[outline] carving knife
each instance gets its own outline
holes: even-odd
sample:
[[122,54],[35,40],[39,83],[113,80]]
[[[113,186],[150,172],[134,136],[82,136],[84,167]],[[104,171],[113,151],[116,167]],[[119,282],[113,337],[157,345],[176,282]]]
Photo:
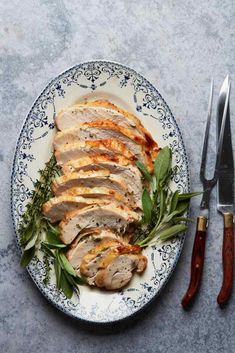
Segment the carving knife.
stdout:
[[[217,183],[217,211],[223,215],[224,228],[222,257],[223,267],[223,280],[220,292],[217,298],[217,301],[219,305],[225,304],[231,295],[233,285],[234,269],[234,224],[233,220],[234,204],[234,165],[232,143],[231,137],[230,116],[229,105],[228,105],[222,149],[221,157],[220,170]],[[219,96],[217,108],[217,145],[219,137],[222,120],[226,97],[230,84],[228,75],[222,85]]]

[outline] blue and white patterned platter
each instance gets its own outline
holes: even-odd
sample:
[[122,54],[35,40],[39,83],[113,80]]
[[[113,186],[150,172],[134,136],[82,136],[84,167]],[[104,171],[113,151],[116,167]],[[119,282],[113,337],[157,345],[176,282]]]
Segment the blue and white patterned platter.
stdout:
[[[87,99],[106,98],[137,115],[161,147],[170,146],[173,152],[173,163],[178,166],[176,175],[172,183],[172,188],[187,193],[189,184],[187,160],[184,146],[178,126],[168,106],[156,89],[143,77],[130,68],[116,63],[104,61],[94,61],[81,64],[71,68],[52,80],[36,100],[29,113],[21,131],[16,147],[12,175],[12,214],[18,243],[19,245],[19,236],[17,228],[33,188],[33,182],[38,178],[38,170],[43,168],[45,164],[49,159],[52,151],[52,143],[55,132],[54,117],[60,110],[73,104]],[[45,266],[42,255],[39,251],[38,258],[34,258],[27,268],[34,282],[46,298],[59,309],[74,318],[94,323],[112,323],[129,317],[141,310],[155,298],[168,280],[174,269],[179,257],[185,237],[180,237],[160,245],[154,245],[145,250],[144,254],[148,257],[148,265],[143,275],[135,274],[129,285],[123,290],[116,292],[107,292],[81,285],[79,298],[75,293],[70,301],[60,292],[55,288],[55,277],[53,273],[49,285],[44,285]]]

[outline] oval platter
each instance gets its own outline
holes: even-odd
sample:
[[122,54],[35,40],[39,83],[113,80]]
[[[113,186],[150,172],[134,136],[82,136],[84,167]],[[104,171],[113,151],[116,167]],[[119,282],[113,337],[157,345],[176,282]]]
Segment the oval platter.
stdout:
[[[17,229],[33,188],[33,184],[38,176],[38,170],[44,168],[45,163],[49,160],[52,150],[52,143],[55,132],[54,117],[60,110],[77,102],[81,102],[87,99],[105,98],[136,114],[161,147],[168,145],[173,151],[173,165],[177,165],[177,172],[172,183],[172,188],[184,192],[188,191],[189,184],[187,158],[181,134],[177,124],[168,106],[160,94],[145,78],[126,66],[117,63],[105,61],[93,61],[77,65],[69,69],[51,81],[39,96],[33,105],[26,119],[17,142],[13,165],[11,183],[11,199],[12,215],[18,244],[19,246],[19,236]],[[133,279],[127,287],[117,292],[107,292],[85,286],[80,286],[80,295],[74,294],[71,300],[67,299],[64,294],[56,289],[53,271],[49,282],[46,286],[43,282],[45,272],[45,266],[42,253],[38,251],[38,256],[33,259],[27,269],[38,288],[49,301],[59,309],[70,316],[90,323],[105,324],[113,323],[130,317],[146,307],[158,294],[169,279],[178,260],[184,241],[184,235],[162,244],[153,245],[144,250],[144,254],[148,257],[148,265],[143,275],[134,274]]]

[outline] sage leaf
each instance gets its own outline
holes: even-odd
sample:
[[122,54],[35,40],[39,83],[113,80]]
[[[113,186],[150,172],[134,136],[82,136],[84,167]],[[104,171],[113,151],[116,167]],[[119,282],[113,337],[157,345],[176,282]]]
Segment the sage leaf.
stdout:
[[69,274],[65,271],[64,270],[64,274],[68,281],[72,286],[77,288],[77,284],[74,279],[74,277]]
[[76,273],[74,269],[67,259],[65,255],[63,253],[59,252],[58,254],[60,261],[61,265],[62,265],[61,267],[70,274],[76,277]]
[[77,285],[82,285],[87,283],[87,281],[85,280],[86,279],[78,276],[75,277],[73,277],[73,279]]
[[49,222],[47,222],[49,228],[51,232],[55,234],[57,237],[57,239],[60,234],[60,230],[59,232],[58,226],[54,226]]
[[155,193],[157,185],[156,180],[155,174],[152,178],[152,192]]
[[176,210],[177,214],[179,215],[184,214],[184,212],[188,209],[189,205],[189,201],[187,200],[183,200],[185,201],[178,202],[178,204]]
[[50,228],[46,233],[46,238],[48,243],[55,244],[63,244],[56,234],[57,233],[54,233]]
[[162,241],[165,241],[177,235],[178,234],[183,232],[186,231],[187,227],[185,224],[176,224],[178,225],[174,225],[164,230],[159,234],[158,239]]
[[153,203],[150,196],[149,192],[145,189],[144,190],[142,196],[142,207],[143,205],[144,218],[146,222],[150,222],[151,220],[152,211],[153,207]]
[[146,180],[150,182],[152,181],[152,177],[148,170],[145,166],[144,164],[139,161],[136,161],[136,165],[142,173]]
[[170,204],[170,213],[174,212],[176,210],[179,196],[179,192],[177,191],[175,191],[172,196]]
[[62,243],[60,243],[54,244],[46,242],[43,243],[49,248],[52,249],[60,249],[68,247],[64,244]]
[[174,217],[177,215],[178,215],[178,211],[177,210],[169,214],[167,214],[165,215],[162,220],[162,223],[166,224],[170,222],[173,218]]
[[68,299],[71,299],[73,294],[73,286],[68,280],[65,275],[65,274],[62,269],[60,279],[60,286],[62,290]]
[[23,252],[21,259],[20,264],[22,267],[26,267],[32,259],[34,257],[35,253],[35,247],[31,247],[31,248]]
[[23,232],[21,238],[21,244],[22,246],[26,244],[31,238],[33,236],[34,230],[34,223],[32,220],[28,225],[26,229]]
[[83,285],[83,284],[87,283],[84,279],[78,276],[75,277],[71,275],[66,272],[64,272],[65,275],[67,279],[73,286],[73,287],[78,288],[77,286],[79,285]]
[[34,235],[26,245],[24,249],[24,251],[26,251],[35,246],[36,240],[37,242],[38,235],[36,232]]
[[41,244],[41,248],[43,252],[44,252],[48,255],[54,258],[55,256],[54,254],[51,250],[47,245],[45,242],[42,242]]
[[61,268],[58,257],[58,253],[56,253],[54,264],[55,273],[56,279],[56,286],[59,290],[61,287],[60,283],[61,273]]
[[164,190],[161,190],[160,193],[160,204],[159,219],[158,223],[160,222],[165,211],[166,207],[166,194]]
[[192,197],[200,195],[204,192],[192,192],[190,193],[185,193],[179,194],[179,199],[180,201],[185,200],[190,200]]
[[172,222],[176,223],[181,222],[194,222],[196,221],[192,218],[186,217],[174,217],[172,220]]
[[154,171],[156,178],[157,187],[159,187],[160,184],[164,184],[163,183],[168,176],[171,168],[172,155],[171,150],[168,146],[166,146],[159,152],[155,160],[154,165]]

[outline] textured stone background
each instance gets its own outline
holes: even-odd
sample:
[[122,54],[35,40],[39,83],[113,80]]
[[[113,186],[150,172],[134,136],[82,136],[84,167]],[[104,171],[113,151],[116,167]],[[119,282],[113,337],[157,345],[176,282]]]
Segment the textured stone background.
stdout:
[[[216,298],[221,284],[221,258],[222,218],[216,213],[214,193],[212,201],[211,221],[206,248],[206,261],[202,287],[197,301],[190,312],[184,312],[179,303],[186,289],[189,277],[190,259],[194,233],[193,226],[188,232],[183,252],[175,272],[169,283],[150,311],[135,323],[117,333],[89,332],[53,308],[40,294],[24,270],[19,267],[19,254],[16,248],[10,212],[10,176],[14,147],[23,121],[33,101],[51,78],[70,66],[83,61],[99,58],[118,61],[134,68],[148,78],[159,90],[170,106],[180,126],[189,156],[192,189],[199,189],[198,174],[203,130],[205,123],[210,78],[214,76],[216,90],[228,72],[235,81],[235,2],[231,0],[220,2],[216,0],[163,1],[101,0],[91,1],[47,0],[33,1],[1,0],[0,5],[0,131],[1,135],[0,144],[0,230],[0,352],[7,353],[82,352],[86,353],[121,352],[201,353],[206,352],[235,352],[235,295],[223,311],[216,306]],[[233,89],[231,96],[232,128],[234,133],[235,94]],[[216,135],[211,131],[210,167],[213,166],[214,139]],[[196,215],[199,200],[195,200],[192,205],[191,216]]]

